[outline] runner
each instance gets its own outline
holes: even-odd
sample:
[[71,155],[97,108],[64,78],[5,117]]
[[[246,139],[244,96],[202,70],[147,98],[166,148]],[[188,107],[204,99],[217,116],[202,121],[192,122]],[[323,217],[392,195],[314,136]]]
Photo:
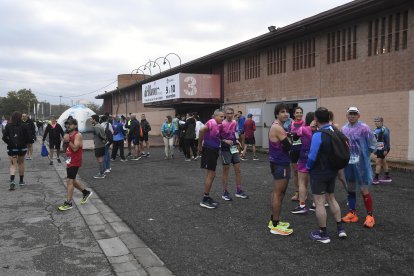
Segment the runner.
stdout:
[[359,219],[356,213],[356,189],[359,189],[363,198],[367,214],[364,226],[371,229],[375,224],[372,207],[372,198],[369,192],[369,185],[371,185],[373,180],[372,175],[372,170],[370,160],[370,154],[374,151],[376,144],[375,136],[370,128],[365,124],[358,121],[360,117],[360,113],[357,107],[350,107],[347,112],[348,123],[342,128],[342,132],[348,137],[350,145],[350,160],[348,165],[345,169],[345,175],[348,185],[348,205],[350,209],[346,216],[342,218],[343,222],[350,223],[356,223]]
[[99,115],[95,114],[91,116],[91,123],[93,127],[94,141],[94,150],[95,156],[97,160],[99,168],[99,172],[92,178],[99,179],[104,179],[106,175],[105,176],[104,159],[105,153],[106,137],[104,128],[100,125],[99,120]]
[[[196,148],[198,148],[199,140],[199,132],[202,127],[204,127],[204,124],[200,121],[200,117],[197,115],[195,116],[196,120],[196,127],[195,131],[196,133],[195,144]],[[197,155],[198,158],[201,156]]]
[[[341,182],[345,191],[348,192],[347,183],[345,177],[344,169],[342,169],[338,171],[338,175],[337,177],[340,182]],[[334,115],[332,111],[329,111],[330,119],[330,124],[335,127],[339,129],[339,126],[335,123],[334,122]]]
[[289,118],[289,110],[287,105],[283,103],[280,103],[275,106],[274,113],[276,119],[273,123],[268,134],[269,140],[269,157],[271,172],[273,179],[273,187],[271,204],[272,206],[272,212],[271,219],[268,225],[271,234],[285,235],[289,235],[293,233],[293,229],[288,228],[291,224],[280,221],[281,206],[287,187],[290,176],[290,162],[289,151],[291,148],[291,143],[287,137],[287,134],[283,127],[284,122]]
[[166,120],[163,124],[161,128],[161,134],[163,138],[165,149],[165,155],[164,159],[174,158],[174,139],[176,131],[174,123],[172,121],[172,117],[168,115],[167,117],[166,115]]
[[17,167],[19,172],[20,180],[18,184],[22,186],[25,185],[24,178],[24,173],[25,169],[24,164],[28,141],[30,140],[30,132],[26,126],[22,122],[22,114],[16,110],[12,115],[10,120],[6,125],[4,130],[2,139],[7,145],[7,152],[9,157],[10,163],[10,184],[9,191],[15,191],[15,175]]
[[257,161],[258,160],[259,160],[256,154],[256,149],[254,132],[256,131],[256,126],[255,122],[252,118],[253,116],[252,114],[248,114],[244,124],[245,138],[244,148],[242,152],[242,157],[243,155],[246,159],[247,148],[248,146],[252,146],[253,156],[253,160]]
[[[237,146],[240,147],[239,153],[240,152],[241,154],[244,148],[245,137],[245,133],[244,128],[245,118],[242,114],[242,111],[238,111],[237,118],[237,124],[238,138],[240,142],[240,145]],[[244,155],[241,155],[241,160],[247,160]]]
[[64,136],[63,141],[67,143],[66,153],[67,157],[66,161],[67,165],[67,197],[63,204],[58,207],[58,210],[65,211],[73,208],[73,204],[72,201],[74,189],[75,188],[82,192],[83,196],[79,204],[85,204],[88,200],[92,194],[92,191],[86,190],[76,178],[78,171],[82,164],[83,140],[81,133],[78,132],[78,124],[76,119],[68,119],[68,132]]
[[109,113],[108,115],[107,115],[103,115],[101,118],[101,126],[104,128],[106,136],[107,136],[107,141],[105,145],[104,165],[104,170],[105,168],[104,174],[109,173],[111,172],[111,168],[110,159],[111,159],[110,154],[110,150],[111,142],[109,141],[107,132],[109,131],[111,133],[113,138],[113,129],[112,125],[108,120]]
[[34,143],[36,139],[36,135],[35,124],[27,114],[23,113],[22,116],[22,123],[26,125],[29,131],[29,137],[27,147],[28,149],[26,155],[26,160],[32,160],[33,158],[33,143]]
[[126,130],[125,131],[124,126],[121,121],[119,117],[116,117],[115,120],[113,127],[114,132],[113,135],[113,143],[112,148],[111,161],[115,161],[116,159],[117,154],[118,150],[119,149],[121,160],[121,162],[125,162],[127,161],[124,154],[124,142]]
[[[383,125],[383,117],[377,117],[373,120],[377,128],[374,130],[374,134],[377,140],[376,153],[376,161],[375,176],[373,180],[373,184],[386,183],[393,182],[389,174],[389,170],[388,165],[385,158],[388,154],[390,150],[390,132],[387,127]],[[385,176],[381,178],[378,178],[382,168],[384,169]]]
[[130,159],[136,161],[141,159],[140,146],[139,144],[141,131],[141,127],[140,122],[136,119],[136,114],[132,114],[130,118],[131,118],[129,126],[128,140],[130,140],[133,146],[133,154]]
[[[143,136],[141,137],[140,138],[141,155],[146,157],[150,157],[150,153],[149,150],[150,146],[148,138],[151,128],[150,124],[146,118],[145,114],[141,114],[141,124]],[[147,151],[145,154],[145,147]]]
[[51,115],[51,121],[47,126],[44,132],[42,141],[43,145],[46,139],[47,135],[49,135],[49,156],[48,156],[50,163],[50,165],[53,165],[53,154],[56,150],[56,154],[58,163],[61,163],[60,157],[60,153],[61,139],[63,138],[64,134],[63,128],[61,126],[56,120],[56,116]]
[[[184,133],[185,161],[197,160],[197,150],[195,146],[195,141],[196,135],[195,131],[196,127],[196,121],[193,115],[190,112],[184,126],[185,133]],[[193,155],[192,157],[191,155],[191,151]]]
[[[332,137],[323,131],[329,131],[334,132],[333,126],[329,124],[329,113],[326,108],[320,107],[315,111],[315,120],[319,129],[313,136],[306,166],[310,173],[311,187],[314,200],[316,204],[316,215],[318,224],[320,229],[310,233],[310,239],[324,243],[329,243],[330,239],[327,230],[327,217],[326,210],[324,206],[325,200],[329,201],[329,206],[334,217],[337,225],[338,236],[344,239],[347,235],[342,225],[340,208],[335,198],[334,192],[335,186],[335,181],[338,171],[330,168],[329,156],[333,150],[332,145]],[[302,147],[307,147],[303,140]],[[301,167],[301,163],[298,163],[298,168]]]
[[308,160],[308,156],[311,144],[313,131],[311,125],[314,121],[315,113],[313,112],[307,112],[305,119],[305,125],[298,129],[296,133],[301,140],[302,144],[300,150],[299,158],[297,165],[298,174],[299,196],[299,205],[295,209],[291,211],[294,214],[305,214],[309,211],[307,210],[305,202],[307,198],[307,188],[309,180],[308,171],[306,167],[306,164]]
[[236,138],[236,132],[237,122],[233,120],[234,112],[234,108],[226,107],[226,119],[222,122],[221,143],[221,152],[223,168],[222,182],[223,188],[223,192],[222,199],[227,201],[231,201],[232,199],[228,191],[228,178],[230,167],[230,163],[232,163],[234,168],[236,185],[236,191],[235,196],[243,199],[247,199],[248,197],[241,188],[240,156],[237,147],[238,142]]
[[215,209],[219,205],[209,195],[216,173],[217,160],[219,155],[220,143],[220,138],[222,130],[222,123],[224,119],[224,112],[218,109],[214,111],[213,118],[208,121],[205,125],[200,131],[199,136],[199,140],[198,151],[202,153],[201,162],[201,168],[206,169],[206,174],[204,184],[204,195],[202,201],[200,202],[200,206],[210,209]]
[[289,136],[292,142],[292,148],[290,152],[291,163],[293,174],[294,185],[296,190],[294,194],[291,199],[293,201],[299,201],[299,191],[298,178],[297,163],[299,158],[300,150],[302,143],[300,137],[298,137],[297,133],[301,128],[304,124],[303,117],[303,108],[298,106],[294,108],[294,119],[291,124],[290,129]]
[[180,146],[179,145],[179,138],[180,134],[179,127],[180,115],[177,113],[174,119],[172,119],[172,123],[174,124],[174,128],[175,130],[173,134],[173,143],[174,147]]

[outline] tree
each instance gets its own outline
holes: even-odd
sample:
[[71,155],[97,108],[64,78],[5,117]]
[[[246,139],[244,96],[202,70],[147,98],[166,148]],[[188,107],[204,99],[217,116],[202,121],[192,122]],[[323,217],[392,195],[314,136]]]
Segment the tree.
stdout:
[[0,113],[4,115],[11,115],[15,111],[19,111],[23,113],[33,113],[33,105],[38,102],[36,96],[32,93],[30,89],[21,89],[18,91],[9,91],[6,97],[0,99]]
[[97,114],[103,114],[102,109],[103,111],[102,106],[101,107],[96,104],[97,103],[89,102],[90,103],[86,104],[86,108],[87,107],[93,111]]

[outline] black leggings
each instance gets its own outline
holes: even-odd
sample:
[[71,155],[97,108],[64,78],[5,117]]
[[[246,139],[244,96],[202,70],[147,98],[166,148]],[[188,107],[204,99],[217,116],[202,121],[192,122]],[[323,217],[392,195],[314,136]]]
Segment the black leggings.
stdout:
[[185,149],[185,153],[184,151],[186,158],[190,159],[189,158],[191,157],[190,152],[190,147],[193,153],[193,156],[196,157],[197,155],[197,153],[195,145],[195,140],[193,139],[185,139],[184,141]]
[[125,159],[124,152],[124,140],[119,140],[121,141],[114,141],[112,147],[112,159],[116,159],[116,155],[119,147],[120,155],[121,159]]

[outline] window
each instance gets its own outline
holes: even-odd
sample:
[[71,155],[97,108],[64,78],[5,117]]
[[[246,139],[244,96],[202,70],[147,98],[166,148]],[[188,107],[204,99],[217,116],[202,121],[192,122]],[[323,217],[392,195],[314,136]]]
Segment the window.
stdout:
[[372,20],[368,22],[368,56],[377,55],[391,52],[392,50],[397,51],[407,49],[408,39],[408,11],[403,11],[405,12],[400,12]]
[[286,46],[278,48],[270,49],[267,52],[267,75],[272,75],[276,74],[285,73],[286,71]]
[[355,26],[346,28],[333,32],[328,33],[327,38],[327,64],[354,59],[356,59],[356,37],[357,28],[358,27]]
[[311,39],[300,41],[293,44],[293,71],[298,70],[306,68],[314,67],[315,65],[315,38],[311,38]]
[[245,59],[245,79],[251,79],[260,77],[260,54],[254,54],[256,55],[247,56]]
[[228,83],[230,83],[240,81],[240,60],[234,60],[236,61],[229,62],[227,66],[227,79]]

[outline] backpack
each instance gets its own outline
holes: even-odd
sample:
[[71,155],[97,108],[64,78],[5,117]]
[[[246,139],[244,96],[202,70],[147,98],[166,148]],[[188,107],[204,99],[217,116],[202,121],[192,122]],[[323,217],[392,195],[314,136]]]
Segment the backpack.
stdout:
[[331,137],[332,152],[328,157],[329,165],[332,170],[339,170],[344,168],[348,165],[350,157],[350,153],[349,142],[348,138],[339,130],[333,126],[334,131],[333,132],[329,130],[324,129],[320,129],[319,131],[327,134]]
[[110,144],[114,143],[113,142],[113,134],[109,129],[109,122],[107,122],[105,129],[106,141]]
[[9,125],[8,138],[8,142],[7,144],[13,149],[26,147],[25,138],[23,137],[23,133],[22,129],[23,125],[18,126],[14,125]]

